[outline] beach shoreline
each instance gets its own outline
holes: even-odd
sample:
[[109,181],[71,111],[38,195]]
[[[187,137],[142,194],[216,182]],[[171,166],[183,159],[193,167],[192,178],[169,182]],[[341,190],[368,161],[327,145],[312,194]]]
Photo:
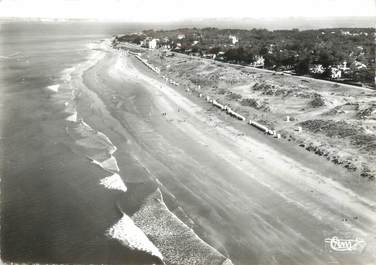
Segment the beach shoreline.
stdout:
[[[115,55],[110,56],[86,75],[85,79],[88,85],[101,99],[110,113],[120,124],[110,127],[103,124],[104,131],[117,146],[123,145],[131,151],[133,161],[139,164],[138,169],[144,171],[142,175],[155,181],[155,178],[173,195],[182,208],[193,222],[193,226],[200,237],[223,253],[233,253],[235,245],[225,244],[223,239],[219,240],[217,231],[210,235],[209,231],[213,229],[204,219],[209,217],[199,216],[193,206],[186,200],[191,196],[180,188],[178,179],[185,178],[185,172],[180,176],[170,175],[179,168],[184,168],[187,162],[182,162],[168,173],[162,167],[174,167],[165,163],[174,157],[180,161],[177,148],[184,148],[186,153],[189,149],[184,142],[192,140],[196,142],[188,153],[203,152],[207,155],[213,150],[217,150],[217,156],[229,163],[235,175],[249,166],[247,161],[254,158],[239,157],[245,150],[241,151],[240,145],[248,146],[249,137],[256,139],[253,143],[263,159],[270,155],[274,158],[276,149],[282,162],[274,163],[281,165],[293,157],[295,162],[309,164],[307,172],[315,171],[314,179],[299,180],[288,174],[289,181],[298,181],[299,185],[308,185],[321,194],[330,194],[342,197],[345,201],[347,196],[362,201],[371,208],[373,197],[363,198],[352,191],[325,177],[319,177],[318,172],[327,175],[346,175],[345,171],[340,171],[329,162],[325,162],[321,168],[317,168],[318,157],[314,158],[311,154],[285,144],[277,142],[272,138],[264,139],[265,136],[254,130],[246,131],[246,137],[241,129],[248,128],[219,114],[220,119],[216,119],[217,115],[214,110],[207,111],[208,105],[199,97],[185,94],[186,92],[166,84],[161,77],[146,68],[144,64],[132,56],[114,51]],[[264,180],[254,176],[252,181],[261,182],[264,188],[271,189],[269,181],[274,180],[263,173]],[[134,183],[141,182],[134,175],[126,173],[128,183]],[[123,132],[122,140],[116,140],[120,127],[126,128],[127,133]],[[246,260],[245,252],[236,257],[228,256],[241,264],[242,257]],[[168,131],[170,135],[177,135],[166,142],[165,135]],[[295,203],[296,199],[289,198],[279,193],[286,200]],[[195,165],[195,157],[190,155],[191,167]],[[194,172],[203,170],[202,166],[197,166]],[[100,77],[100,81],[93,81],[96,75]],[[287,180],[276,185],[287,185]],[[208,139],[203,133],[210,135],[213,140]],[[267,145],[272,145],[275,151],[271,151]],[[224,146],[234,151],[228,153]],[[164,158],[155,155],[165,153]],[[239,159],[244,161],[237,166]],[[188,185],[195,185],[191,180]],[[205,181],[200,189],[206,186]],[[302,208],[305,203],[300,201]],[[331,211],[337,211],[331,206]],[[198,207],[202,203],[196,202]],[[235,156],[234,152],[240,152]],[[309,201],[306,197],[303,201]],[[220,178],[216,180],[223,182]],[[255,249],[260,248],[253,245]],[[124,171],[129,172],[129,168]],[[178,183],[174,183],[174,178]],[[273,188],[273,192],[278,191]]]
[[[283,140],[268,136],[214,106],[198,93],[186,90],[184,78],[172,78],[178,85],[166,81],[157,69],[145,64],[145,57],[138,58],[124,50],[113,49],[110,45],[111,39],[93,42],[84,49],[88,56],[60,72],[59,76],[29,90],[4,91],[4,101],[0,107],[5,110],[0,146],[5,157],[2,166],[2,258],[6,262],[63,263],[197,264],[208,265],[279,264],[284,265],[341,263],[346,264],[369,264],[376,260],[373,233],[376,222],[374,189],[363,182],[355,183],[353,173]],[[346,236],[363,238],[368,245],[364,252],[348,255],[327,251],[323,246],[329,237]]]

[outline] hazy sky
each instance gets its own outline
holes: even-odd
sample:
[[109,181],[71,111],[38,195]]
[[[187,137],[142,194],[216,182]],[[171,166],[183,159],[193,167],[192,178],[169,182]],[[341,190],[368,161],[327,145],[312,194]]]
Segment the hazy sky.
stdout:
[[182,20],[183,19],[206,18],[237,17],[252,17],[256,18],[265,17],[306,17],[349,16],[376,16],[376,7],[375,0],[229,0],[225,1],[217,0],[0,0],[0,17],[33,17],[56,18],[85,18],[107,20],[140,21],[150,22]]

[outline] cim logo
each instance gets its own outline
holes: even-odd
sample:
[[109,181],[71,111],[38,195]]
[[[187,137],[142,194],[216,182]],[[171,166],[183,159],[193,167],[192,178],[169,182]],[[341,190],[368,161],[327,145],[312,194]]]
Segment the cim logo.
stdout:
[[363,240],[358,238],[354,239],[341,239],[335,236],[331,237],[333,238],[326,238],[325,240],[325,244],[329,246],[332,251],[343,252],[359,252],[359,253],[363,251],[367,243]]

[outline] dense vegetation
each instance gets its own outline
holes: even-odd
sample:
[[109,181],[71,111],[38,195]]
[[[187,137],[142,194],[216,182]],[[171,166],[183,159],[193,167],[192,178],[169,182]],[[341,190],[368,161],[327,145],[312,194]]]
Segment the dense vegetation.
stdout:
[[[328,29],[300,31],[296,29],[270,31],[263,29],[242,30],[209,28],[198,29],[194,28],[190,29],[186,28],[177,30],[161,31],[146,30],[141,33],[122,36],[118,40],[140,44],[147,38],[159,38],[159,47],[166,47],[172,50],[188,54],[210,58],[214,55],[214,59],[245,65],[252,64],[260,58],[263,58],[263,68],[285,71],[300,75],[308,75],[326,79],[333,79],[332,70],[339,67],[346,61],[348,70],[344,70],[338,81],[357,82],[375,87],[375,28]],[[322,71],[312,71],[314,67],[320,65]],[[230,36],[236,36],[238,42],[234,43]]]

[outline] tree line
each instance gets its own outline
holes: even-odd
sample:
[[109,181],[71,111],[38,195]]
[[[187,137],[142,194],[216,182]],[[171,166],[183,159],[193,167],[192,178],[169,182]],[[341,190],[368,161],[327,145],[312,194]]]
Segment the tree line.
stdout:
[[[201,56],[214,53],[216,60],[246,65],[252,64],[261,56],[264,60],[263,68],[281,71],[288,70],[299,75],[315,75],[320,78],[331,79],[331,69],[346,62],[348,66],[354,66],[344,73],[343,78],[375,87],[375,28],[345,28],[310,30],[301,31],[297,29],[287,30],[277,30],[271,31],[264,29],[243,30],[208,28],[199,29],[195,28],[184,28],[173,30],[146,30],[139,34],[131,34],[123,36],[120,40],[139,44],[147,38],[158,38],[160,46],[168,47],[174,51]],[[313,74],[311,70],[315,65],[321,65],[324,72]],[[235,44],[229,36],[235,36],[238,41]],[[366,67],[357,67],[353,65],[361,65]]]

